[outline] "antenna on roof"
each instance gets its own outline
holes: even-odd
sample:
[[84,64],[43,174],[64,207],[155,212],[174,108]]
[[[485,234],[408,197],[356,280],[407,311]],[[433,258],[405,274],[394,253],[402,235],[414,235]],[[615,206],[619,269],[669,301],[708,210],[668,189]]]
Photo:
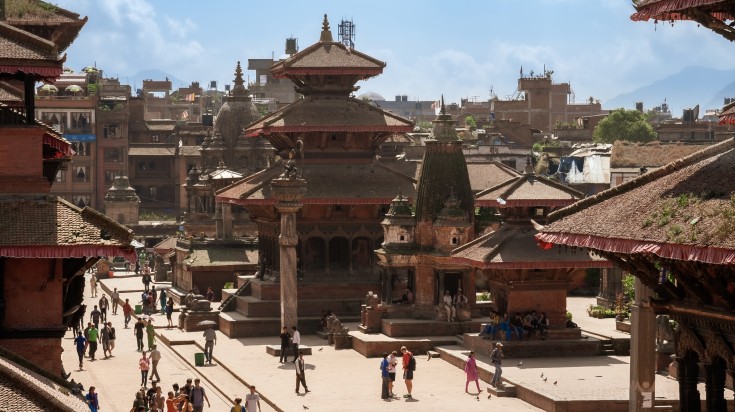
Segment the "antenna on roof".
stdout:
[[348,20],[344,17],[338,26],[338,38],[340,42],[350,49],[354,49],[355,25],[352,20]]

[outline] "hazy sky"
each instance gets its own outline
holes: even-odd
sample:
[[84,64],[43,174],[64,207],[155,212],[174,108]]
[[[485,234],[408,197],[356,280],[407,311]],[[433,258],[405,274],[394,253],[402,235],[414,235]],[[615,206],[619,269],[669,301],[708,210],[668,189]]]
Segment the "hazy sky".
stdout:
[[58,4],[90,19],[68,51],[67,65],[77,70],[94,63],[109,76],[124,78],[146,69],[160,69],[188,82],[217,80],[220,88],[232,81],[235,64],[239,59],[245,67],[248,58],[266,58],[283,56],[286,37],[297,37],[301,50],[318,40],[323,14],[328,14],[335,40],[339,21],[343,18],[352,19],[356,26],[355,48],[387,63],[383,75],[360,84],[359,94],[369,91],[378,93],[390,100],[399,93],[423,100],[437,99],[443,92],[448,101],[458,101],[462,96],[487,100],[491,86],[501,99],[514,93],[521,65],[525,73],[541,73],[545,67],[554,71],[554,82],[571,82],[578,103],[591,96],[604,101],[661,78],[693,65],[725,69],[735,68],[735,50],[733,44],[691,22],[661,23],[630,21],[633,6],[629,0],[474,0],[461,1],[409,0],[336,1],[328,0],[295,1],[188,0],[55,0]]

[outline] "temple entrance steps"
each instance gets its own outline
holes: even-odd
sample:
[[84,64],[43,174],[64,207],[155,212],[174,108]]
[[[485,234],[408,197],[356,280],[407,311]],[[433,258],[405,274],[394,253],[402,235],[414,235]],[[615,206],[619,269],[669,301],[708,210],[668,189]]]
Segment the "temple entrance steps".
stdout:
[[352,349],[366,357],[380,357],[385,352],[399,351],[402,346],[406,346],[415,356],[422,357],[427,356],[436,357],[432,352],[436,346],[453,345],[459,345],[460,343],[455,335],[432,336],[428,335],[404,337],[390,337],[380,333],[365,333],[355,330],[354,324],[344,324],[350,328],[349,334],[352,339]]
[[475,352],[489,357],[496,342],[502,342],[504,352],[506,357],[515,358],[562,357],[599,356],[601,353],[602,341],[593,337],[576,339],[554,339],[538,340],[540,339],[519,341],[515,340],[510,341],[502,340],[485,340],[476,333],[464,333],[463,344],[467,351],[471,350]]
[[601,342],[600,355],[605,356],[630,356],[630,337],[614,337],[594,332],[588,330],[584,330],[582,336],[585,339],[596,339]]
[[[239,276],[238,281],[239,289],[223,289],[222,294],[223,302],[227,302],[219,316],[220,330],[229,337],[279,336],[280,330],[280,284],[271,280],[263,280],[250,276]],[[376,289],[375,282],[350,282],[342,279],[338,282],[318,282],[298,281],[298,301],[299,331],[308,334],[315,333],[320,327],[321,316],[324,311],[330,310],[344,322],[359,322],[361,307],[368,292]]]
[[451,336],[460,342],[463,338],[463,334],[479,330],[481,321],[450,322],[435,320],[416,319],[404,318],[385,318],[381,320],[381,332],[389,337],[396,338],[419,336]]

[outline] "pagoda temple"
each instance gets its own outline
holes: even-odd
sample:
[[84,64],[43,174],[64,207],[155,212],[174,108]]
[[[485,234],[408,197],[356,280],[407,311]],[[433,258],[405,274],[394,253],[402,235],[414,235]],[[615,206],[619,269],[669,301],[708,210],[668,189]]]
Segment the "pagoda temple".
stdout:
[[[379,157],[380,144],[392,136],[412,131],[414,126],[410,121],[355,98],[356,83],[383,73],[385,63],[333,40],[328,21],[325,14],[319,41],[288,58],[273,65],[271,71],[274,76],[290,78],[303,98],[245,127],[244,135],[251,139],[266,138],[282,158],[293,157],[298,176],[306,181],[306,193],[303,198],[303,207],[296,215],[298,242],[296,248],[299,279],[299,321],[301,330],[315,330],[321,312],[329,308],[344,316],[358,317],[362,298],[377,285],[380,270],[373,251],[383,242],[383,231],[380,223],[396,193],[400,191],[410,197],[414,196],[416,167],[414,163],[383,159]],[[216,201],[221,204],[222,216],[229,216],[232,205],[243,206],[258,226],[260,278],[248,280],[252,296],[238,296],[237,313],[223,312],[220,326],[222,331],[232,336],[248,329],[250,334],[273,335],[280,330],[278,315],[278,284],[261,279],[277,279],[279,275],[279,251],[280,217],[270,183],[283,172],[283,160],[217,192]],[[258,328],[247,329],[248,322],[259,324]],[[224,226],[232,223],[225,219]]]

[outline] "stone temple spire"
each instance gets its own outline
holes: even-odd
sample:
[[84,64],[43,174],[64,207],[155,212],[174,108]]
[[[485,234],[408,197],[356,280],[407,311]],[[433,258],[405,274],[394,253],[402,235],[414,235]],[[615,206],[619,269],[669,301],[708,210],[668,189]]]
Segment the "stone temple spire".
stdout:
[[242,75],[243,73],[241,67],[240,60],[237,63],[235,74],[234,85],[230,95],[237,96],[247,96],[247,90],[244,85],[244,81]]
[[455,122],[451,115],[447,114],[443,96],[442,94],[440,112],[434,120],[432,121],[433,125],[429,139],[446,142],[459,140],[455,128]]
[[328,20],[327,15],[328,14],[324,14],[323,24],[319,42],[324,43],[330,43],[334,42],[333,39]]

